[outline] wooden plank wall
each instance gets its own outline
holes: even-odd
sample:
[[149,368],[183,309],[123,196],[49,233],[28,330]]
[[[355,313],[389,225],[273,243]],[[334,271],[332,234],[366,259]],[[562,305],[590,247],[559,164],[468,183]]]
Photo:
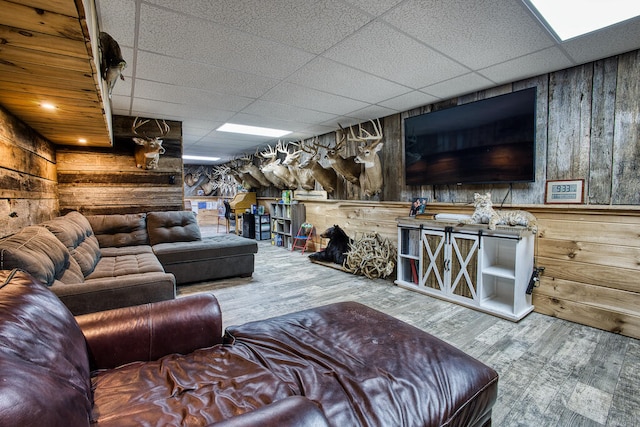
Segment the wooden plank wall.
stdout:
[[[536,241],[535,256],[536,265],[545,267],[539,287],[534,290],[533,301],[536,312],[549,315],[640,339],[640,285],[637,279],[640,261],[640,208],[636,207],[610,209],[583,207],[529,205],[511,206],[505,207],[523,209],[531,212],[538,218],[539,230]],[[306,202],[307,221],[313,224],[319,232],[335,224],[340,225],[352,238],[363,232],[377,232],[382,236],[397,241],[397,217],[408,215],[410,203],[385,202],[377,203],[344,201],[336,202]],[[470,206],[458,204],[433,203],[428,208],[430,213],[444,212],[470,214],[474,211]]]
[[58,199],[58,191],[56,179],[56,159],[55,148],[52,144],[16,118],[0,106],[0,237],[11,234],[26,226],[48,220],[58,215],[59,210]]
[[[134,135],[130,129],[134,117],[114,116],[114,148],[98,148],[84,149],[73,147],[60,147],[57,152],[60,209],[62,213],[74,210],[89,214],[129,213],[183,209],[182,146],[182,122],[166,121],[172,130],[162,139],[166,152],[160,156],[159,167],[154,170],[144,170],[137,168],[134,158],[135,143],[131,139]],[[147,134],[151,136],[158,131],[152,119]]]

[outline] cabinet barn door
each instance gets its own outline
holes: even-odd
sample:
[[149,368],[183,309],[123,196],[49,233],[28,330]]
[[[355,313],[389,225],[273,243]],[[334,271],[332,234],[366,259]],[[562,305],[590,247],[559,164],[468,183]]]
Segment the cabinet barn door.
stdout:
[[455,295],[466,299],[477,300],[479,237],[452,233],[451,238],[451,262],[450,260],[451,280],[450,291],[452,295]]
[[423,230],[421,239],[422,245],[421,258],[420,262],[421,266],[421,276],[420,285],[437,291],[444,292],[446,288],[445,283],[446,278],[445,274],[446,246],[446,235],[444,231],[427,230]]

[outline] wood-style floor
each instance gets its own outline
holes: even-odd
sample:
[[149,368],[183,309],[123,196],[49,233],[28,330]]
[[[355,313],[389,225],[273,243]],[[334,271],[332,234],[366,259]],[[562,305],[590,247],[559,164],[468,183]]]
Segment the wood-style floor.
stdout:
[[[225,326],[256,320],[339,301],[354,300],[403,320],[459,348],[494,368],[499,374],[499,396],[493,412],[493,426],[640,426],[640,341],[608,332],[535,313],[529,315],[518,323],[511,322],[395,286],[391,280],[372,280],[312,263],[299,250],[293,252],[271,245],[269,241],[261,241],[253,276],[183,286],[178,289],[179,296],[211,290],[220,302]],[[203,227],[203,235],[215,234],[215,228]]]

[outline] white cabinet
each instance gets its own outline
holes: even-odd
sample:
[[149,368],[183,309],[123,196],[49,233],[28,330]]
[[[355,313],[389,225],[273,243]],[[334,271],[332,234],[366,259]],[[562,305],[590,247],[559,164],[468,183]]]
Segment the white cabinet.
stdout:
[[408,219],[399,219],[398,234],[398,264],[396,285],[421,292],[515,321],[519,320],[532,311],[531,296],[525,293],[533,269],[533,252],[534,236],[523,227],[501,227],[492,231],[481,225],[468,225],[460,227],[453,223]]

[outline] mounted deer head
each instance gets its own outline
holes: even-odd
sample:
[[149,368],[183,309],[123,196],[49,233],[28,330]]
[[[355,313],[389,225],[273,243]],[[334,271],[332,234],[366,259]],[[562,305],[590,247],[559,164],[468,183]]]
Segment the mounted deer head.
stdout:
[[199,166],[195,171],[192,170],[186,173],[184,177],[184,184],[188,186],[188,187],[192,187],[196,185],[200,179],[203,173],[203,166]]
[[291,174],[296,181],[298,187],[308,191],[315,189],[315,180],[310,170],[302,169],[300,167],[302,153],[305,151],[301,147],[302,141],[299,143],[290,143],[290,145],[300,147],[301,149],[289,152],[287,148],[286,157],[282,162],[282,164],[288,167]]
[[[160,131],[160,136],[148,137],[144,132],[142,137],[134,137],[133,141],[138,145],[135,150],[136,167],[148,170],[157,169],[160,155],[165,153],[165,148],[161,146],[163,141],[160,138],[164,137],[169,132],[170,128],[163,119],[160,123],[156,118],[155,122]],[[151,120],[138,121],[139,117],[136,117],[132,125],[132,130],[135,135],[139,135],[137,129],[149,122]]]
[[266,179],[274,186],[279,189],[286,189],[286,183],[275,174],[275,169],[279,164],[281,160],[277,158],[278,152],[272,147],[268,145],[266,150],[259,153],[260,157],[266,161],[260,168]]
[[373,135],[360,126],[358,136],[355,135],[352,128],[350,126],[350,137],[346,138],[350,141],[355,141],[359,143],[358,149],[359,153],[355,158],[355,162],[365,165],[360,177],[360,186],[365,196],[370,197],[375,195],[381,192],[383,183],[382,168],[378,153],[383,147],[381,126],[378,119],[377,123],[372,120],[374,131]]
[[239,164],[238,169],[241,173],[250,174],[259,184],[259,186],[265,187],[269,187],[272,183],[266,178],[258,166],[253,163],[254,155],[247,155],[239,159],[242,163]]
[[319,145],[318,146],[327,149],[325,157],[336,173],[344,178],[349,182],[355,185],[359,185],[359,177],[361,173],[361,165],[355,164],[355,156],[350,156],[346,158],[343,158],[340,153],[345,147],[347,141],[346,138],[344,129],[339,125],[343,131],[338,142],[334,147]]
[[310,170],[314,178],[322,187],[326,191],[330,193],[334,191],[337,185],[337,175],[334,169],[330,168],[325,168],[319,163],[320,157],[318,149],[324,146],[320,146],[317,136],[311,141],[310,146],[306,146],[303,141],[300,145],[300,148],[311,156],[303,162],[299,164],[299,168],[305,170]]

